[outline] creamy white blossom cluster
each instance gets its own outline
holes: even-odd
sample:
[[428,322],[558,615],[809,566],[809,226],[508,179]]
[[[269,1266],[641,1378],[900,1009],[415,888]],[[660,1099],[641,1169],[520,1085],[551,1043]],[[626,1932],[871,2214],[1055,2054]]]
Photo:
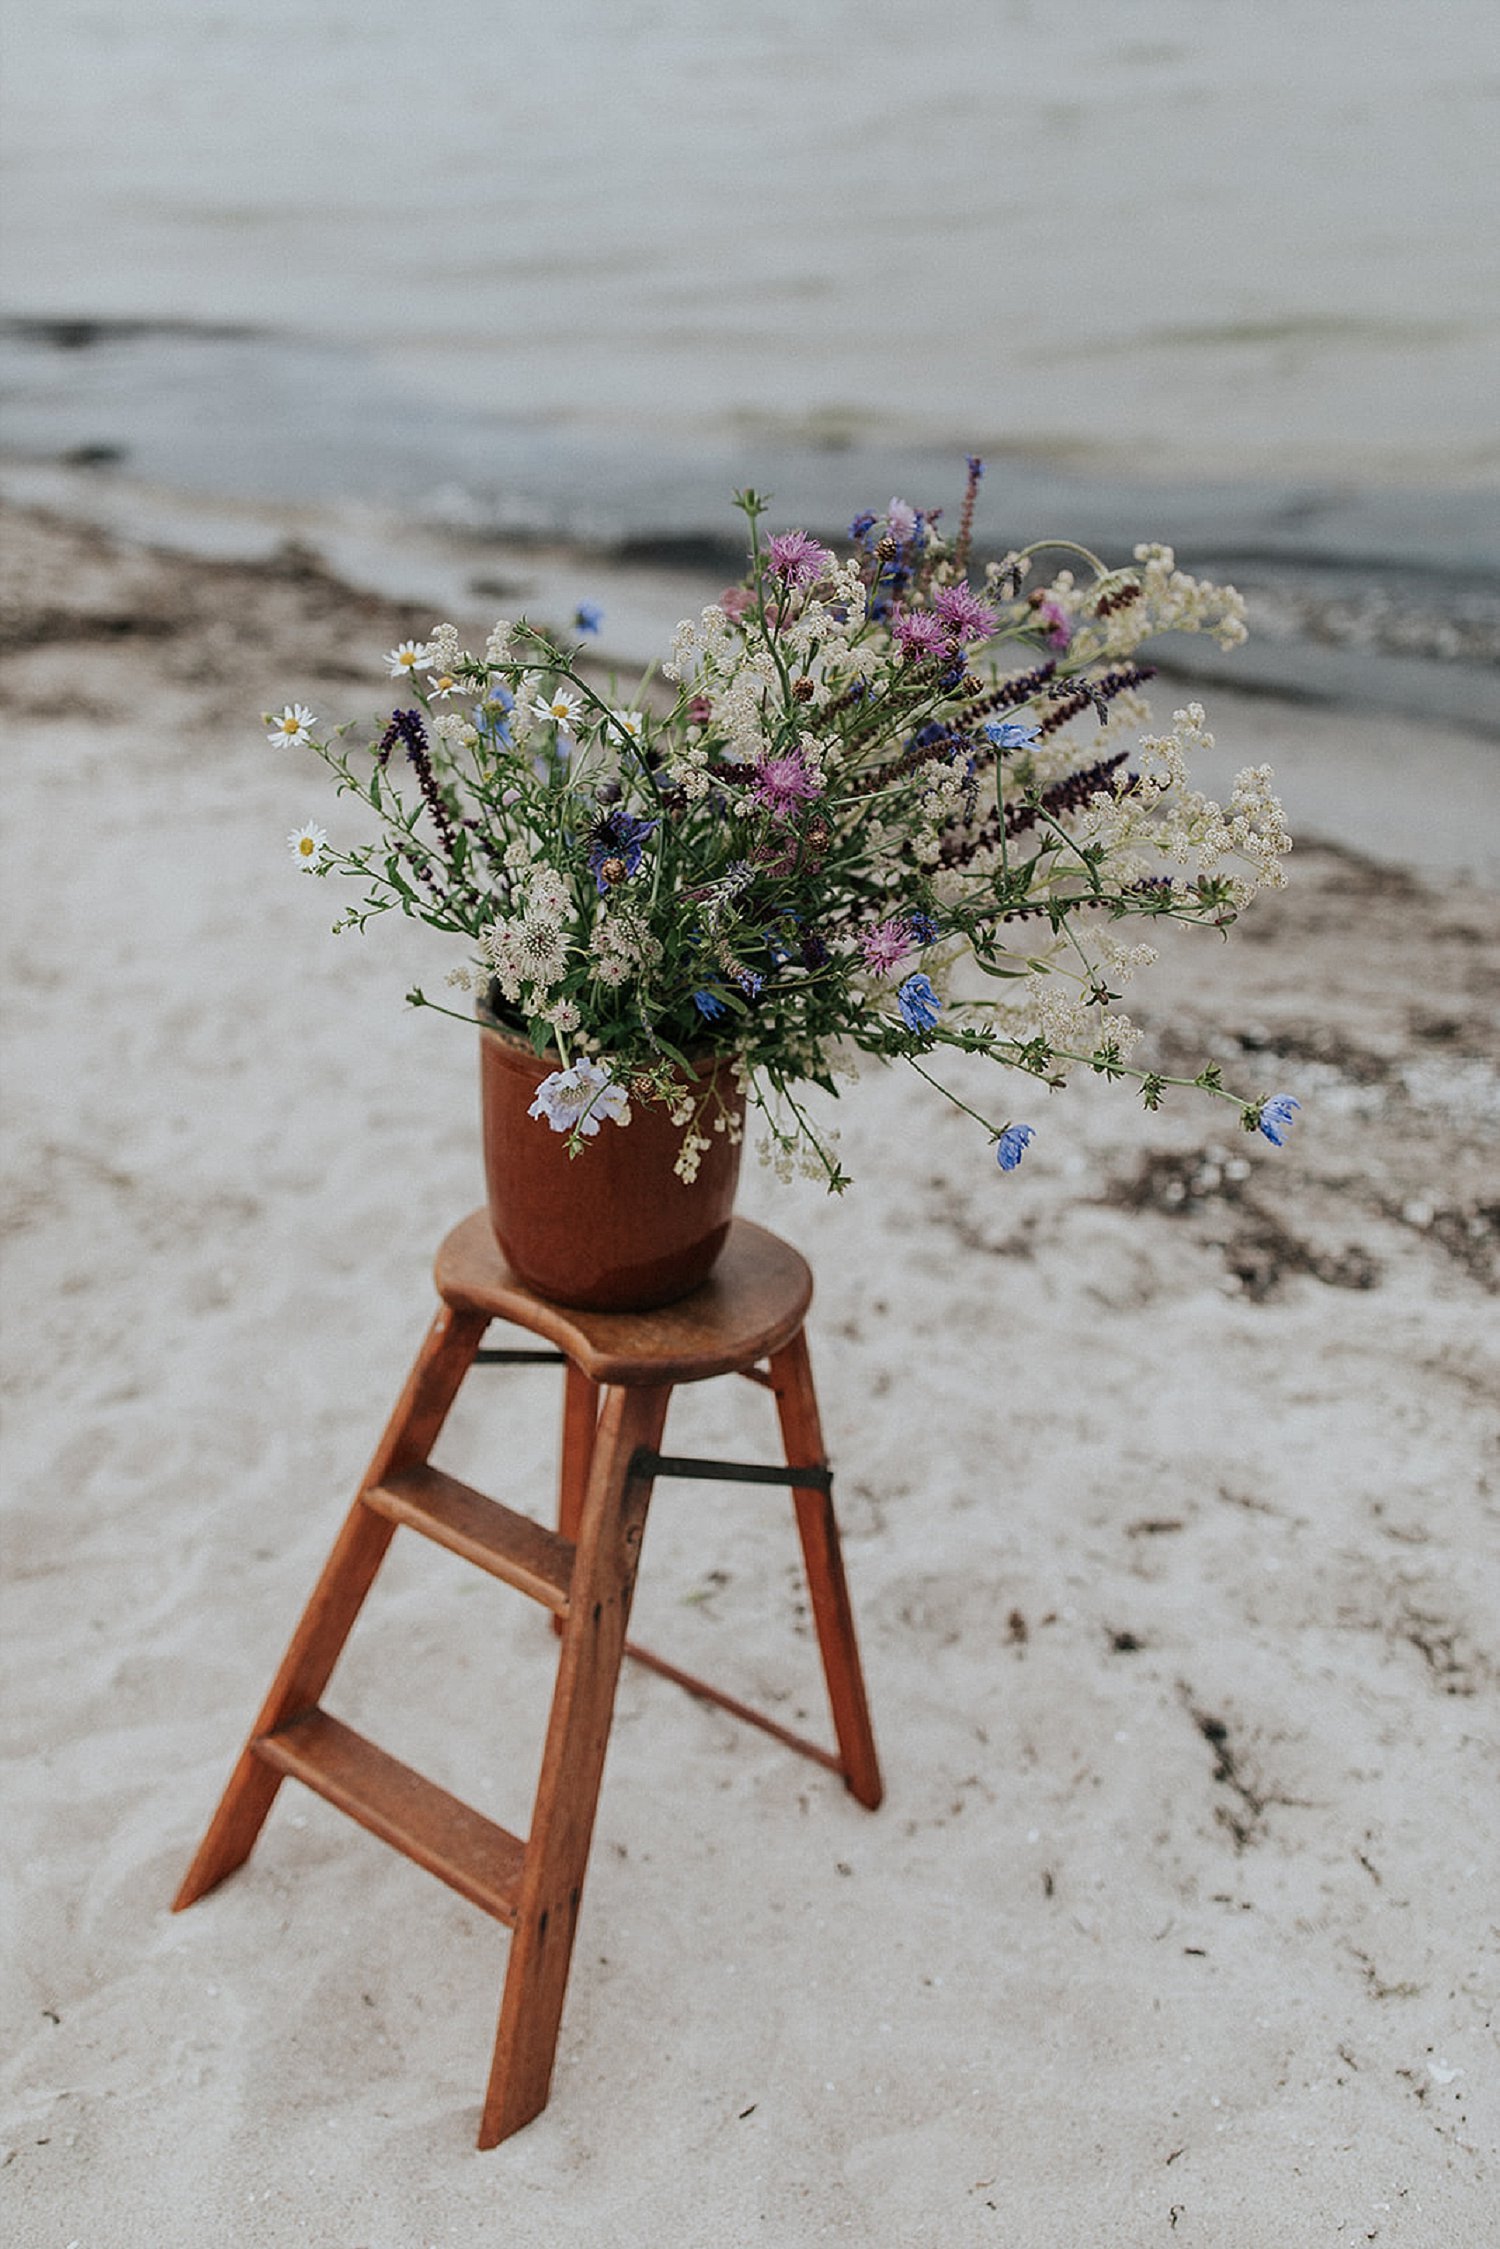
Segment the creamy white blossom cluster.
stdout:
[[1236,908],[1248,903],[1260,887],[1282,887],[1287,879],[1281,861],[1292,846],[1282,807],[1271,787],[1272,771],[1267,765],[1244,769],[1237,777],[1227,810],[1189,784],[1186,768],[1191,752],[1213,748],[1202,705],[1194,703],[1174,713],[1171,733],[1143,738],[1136,775],[1122,775],[1113,788],[1095,792],[1078,821],[1079,841],[1102,844],[1113,862],[1112,872],[1125,882],[1151,872],[1151,854],[1206,876],[1215,874],[1226,858],[1236,858],[1249,872],[1232,878],[1231,902]]
[[1209,634],[1222,649],[1234,648],[1247,638],[1244,599],[1234,587],[1198,579],[1178,568],[1172,547],[1159,544],[1141,544],[1133,551],[1139,568],[1118,570],[1079,585],[1072,571],[1061,571],[1040,597],[1049,612],[1066,618],[1070,631],[1069,651],[1072,661],[1110,661],[1128,657],[1147,639],[1172,631]]
[[1023,1042],[1040,1037],[1053,1050],[1048,1075],[1059,1080],[1066,1079],[1075,1057],[1108,1048],[1124,1062],[1139,1044],[1143,1033],[1127,1014],[1099,1003],[1087,978],[1076,979],[1056,960],[1050,973],[1033,973],[1027,977],[1004,1015],[1005,1035]]
[[650,973],[661,961],[663,949],[660,941],[651,931],[642,914],[630,903],[619,901],[611,910],[598,914],[589,948],[600,983],[617,988],[637,977]]

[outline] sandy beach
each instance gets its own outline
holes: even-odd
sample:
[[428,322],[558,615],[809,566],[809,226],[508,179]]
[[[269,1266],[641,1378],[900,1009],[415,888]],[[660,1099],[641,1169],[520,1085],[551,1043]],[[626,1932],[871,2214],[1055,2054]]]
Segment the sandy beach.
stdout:
[[[1454,727],[1214,690],[1222,764],[1275,763],[1298,842],[1288,891],[1260,901],[1227,945],[1187,932],[1132,1000],[1159,1056],[1298,1097],[1299,1128],[1280,1153],[1182,1101],[1155,1118],[1094,1082],[1034,1103],[1035,1147],[1013,1178],[911,1077],[873,1074],[840,1105],[850,1195],[836,1202],[748,1166],[740,1207],[798,1243],[819,1276],[810,1330],[889,1798],[871,1817],[818,1769],[641,1671],[623,1679],[551,2107],[495,2154],[473,2150],[506,1942],[492,1923],[302,1791],[287,1788],[249,1865],[184,1917],[166,1907],[428,1319],[434,1246],[480,1196],[471,1038],[400,1003],[415,975],[440,982],[442,942],[408,927],[332,939],[333,894],[289,868],[286,831],[332,814],[315,767],[264,747],[257,715],[294,697],[337,713],[381,706],[380,651],[435,616],[335,574],[306,544],[254,561],[188,559],[45,513],[9,508],[4,524],[5,960],[6,1987],[0,2203],[18,2249],[423,2249],[423,2245],[920,2249],[1493,2249],[1500,2194],[1496,1356],[1500,900],[1494,742]],[[399,1540],[327,1700],[360,1729],[524,1834],[556,1647],[540,1612],[416,1540]],[[641,1637],[797,1725],[826,1726],[786,1499],[683,1485],[655,1499],[636,1610]],[[455,1474],[544,1515],[555,1465],[555,1377],[503,1370],[472,1381],[437,1456]],[[678,1449],[770,1457],[769,1408],[744,1384],[679,1397]],[[635,574],[608,592],[631,634],[689,589]]]

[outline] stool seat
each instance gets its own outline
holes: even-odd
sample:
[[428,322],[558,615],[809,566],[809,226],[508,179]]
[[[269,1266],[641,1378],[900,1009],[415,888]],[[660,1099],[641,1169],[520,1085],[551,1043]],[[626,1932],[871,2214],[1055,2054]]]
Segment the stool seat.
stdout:
[[[736,1220],[710,1279],[678,1303],[640,1314],[579,1311],[543,1300],[508,1269],[482,1210],[450,1232],[435,1261],[439,1308],[174,1904],[179,1911],[209,1892],[249,1856],[283,1781],[300,1782],[513,1931],[479,2142],[489,2148],[529,2122],[547,2102],[620,1666],[631,1657],[834,1771],[858,1802],[875,1810],[882,1792],[804,1329],[813,1276],[798,1252],[750,1221]],[[560,1639],[558,1668],[528,1837],[513,1836],[324,1709],[321,1699],[397,1530],[419,1534],[549,1610]],[[626,1637],[648,1506],[658,1477],[789,1486],[837,1748],[812,1742]],[[563,1406],[555,1528],[454,1478],[430,1459],[448,1415],[472,1369],[531,1361],[562,1362]],[[748,1378],[773,1396],[785,1465],[671,1457],[660,1450],[674,1388],[725,1374]],[[545,1339],[551,1350],[482,1349],[487,1329],[498,1319]]]
[[445,1239],[434,1262],[437,1292],[451,1307],[505,1320],[549,1340],[594,1384],[625,1387],[690,1383],[732,1373],[777,1351],[801,1330],[814,1291],[811,1270],[799,1252],[767,1230],[739,1217],[732,1220],[728,1240],[708,1280],[686,1297],[657,1310],[642,1313],[581,1311],[544,1299],[512,1273],[499,1248],[483,1208],[462,1221]]

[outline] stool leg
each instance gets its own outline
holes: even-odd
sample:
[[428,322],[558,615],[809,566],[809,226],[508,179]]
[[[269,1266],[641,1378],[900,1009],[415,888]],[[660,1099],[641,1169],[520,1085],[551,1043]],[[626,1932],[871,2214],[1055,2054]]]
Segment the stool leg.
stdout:
[[[873,1811],[882,1801],[883,1789],[866,1696],[837,1523],[830,1493],[799,1487],[793,1492],[807,1579],[846,1785],[860,1803]],[[769,1361],[787,1463],[814,1465],[826,1461],[805,1333],[801,1332]]]
[[579,1530],[568,1617],[527,1848],[494,2055],[478,2144],[490,2148],[533,2119],[546,2104],[651,1484],[631,1471],[637,1448],[658,1449],[671,1391],[669,1387],[607,1388]]
[[[254,1741],[318,1702],[378,1571],[397,1525],[355,1498],[207,1832],[173,1902],[173,1911],[183,1910],[233,1872],[249,1855],[284,1777],[255,1754]],[[389,1473],[425,1462],[488,1325],[488,1316],[442,1307],[434,1321],[360,1489],[362,1493]]]
[[600,1387],[571,1362],[566,1367],[558,1519],[559,1534],[577,1544],[598,1422]]

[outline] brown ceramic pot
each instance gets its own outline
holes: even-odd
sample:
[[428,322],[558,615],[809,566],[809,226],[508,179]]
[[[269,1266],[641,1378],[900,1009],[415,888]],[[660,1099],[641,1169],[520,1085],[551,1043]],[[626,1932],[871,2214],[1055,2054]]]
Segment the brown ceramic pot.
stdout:
[[[739,1171],[740,1143],[710,1128],[697,1177],[687,1185],[673,1171],[683,1135],[661,1103],[634,1100],[626,1127],[606,1121],[575,1158],[568,1154],[568,1137],[528,1114],[540,1082],[560,1066],[557,1056],[538,1058],[528,1043],[506,1031],[481,1008],[481,1096],[488,1208],[496,1240],[515,1274],[540,1295],[574,1308],[641,1312],[678,1300],[704,1281],[727,1239]],[[702,1062],[695,1074],[703,1087],[720,1071],[719,1093],[726,1107],[742,1120],[744,1101],[722,1056]]]

